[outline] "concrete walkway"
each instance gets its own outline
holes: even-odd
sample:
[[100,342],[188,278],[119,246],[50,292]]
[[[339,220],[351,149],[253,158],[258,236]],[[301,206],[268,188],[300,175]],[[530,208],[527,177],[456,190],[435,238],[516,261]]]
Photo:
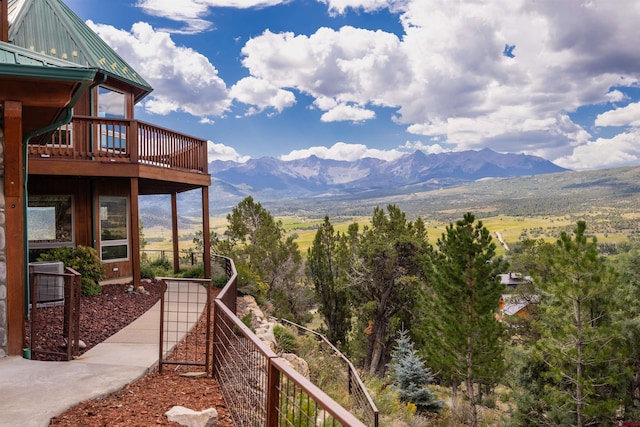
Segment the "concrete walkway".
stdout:
[[[77,359],[67,362],[53,362],[29,360],[16,356],[0,358],[0,427],[35,427],[48,426],[51,418],[60,414],[72,406],[83,401],[107,395],[117,390],[151,372],[158,364],[159,350],[160,302],[128,326],[88,351]],[[180,292],[177,283],[168,282],[168,291],[173,295],[167,299],[182,305],[189,304],[189,312],[202,312],[207,297],[204,287],[191,283],[179,285],[181,290],[187,285],[191,292]],[[173,334],[171,347],[182,340],[190,327],[184,327],[180,334]],[[189,322],[191,327],[197,320],[197,316],[190,316]],[[202,292],[205,296],[201,298],[194,298],[193,295]]]

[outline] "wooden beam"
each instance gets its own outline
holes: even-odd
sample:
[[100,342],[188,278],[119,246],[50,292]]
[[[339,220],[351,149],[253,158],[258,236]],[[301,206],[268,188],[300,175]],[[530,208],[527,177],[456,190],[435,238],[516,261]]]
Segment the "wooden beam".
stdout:
[[0,42],[8,42],[8,29],[9,25],[8,20],[8,0],[0,0]]
[[134,288],[140,285],[141,281],[140,258],[140,235],[139,212],[139,202],[138,179],[133,177],[130,181],[130,213],[131,235],[131,252],[130,256],[132,261],[132,276]]
[[[180,192],[204,186],[208,186],[212,183],[210,175],[206,175],[184,171],[180,171],[154,166],[120,162],[103,162],[92,160],[81,160],[29,157],[29,173],[35,175],[93,176],[98,177],[137,177],[142,179],[159,181],[153,184],[160,187],[164,184],[168,186],[175,187],[175,191]],[[167,194],[166,190],[154,194]]]
[[208,187],[202,187],[202,201],[203,223],[203,245],[204,251],[203,256],[204,268],[204,272],[205,278],[211,278],[211,259],[210,236],[209,202]]
[[5,143],[4,151],[5,161],[5,212],[6,242],[10,242],[6,248],[7,319],[7,351],[9,355],[21,355],[24,342],[25,298],[25,252],[24,193],[23,180],[24,182],[22,147],[22,103],[13,101],[4,101],[4,105]]
[[173,261],[174,273],[179,273],[179,241],[178,224],[177,201],[177,193],[173,192],[171,195],[172,222],[172,232],[173,254]]
[[0,100],[4,100],[21,99],[24,107],[36,107],[59,108],[69,104],[75,83],[64,84],[60,82],[51,83],[51,82],[20,80],[20,81],[4,79],[0,79]]

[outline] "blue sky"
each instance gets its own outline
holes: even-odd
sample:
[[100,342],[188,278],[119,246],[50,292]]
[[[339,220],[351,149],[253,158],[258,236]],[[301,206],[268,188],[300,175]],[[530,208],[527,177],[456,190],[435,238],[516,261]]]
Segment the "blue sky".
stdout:
[[640,3],[635,0],[483,0],[292,0],[109,0],[64,0],[83,19],[155,88],[138,106],[135,114],[139,119],[210,140],[210,159],[245,160],[265,156],[287,159],[310,156],[350,160],[365,157],[392,159],[420,148],[427,153],[488,148],[497,151],[538,155],[570,169],[592,169],[640,164]]

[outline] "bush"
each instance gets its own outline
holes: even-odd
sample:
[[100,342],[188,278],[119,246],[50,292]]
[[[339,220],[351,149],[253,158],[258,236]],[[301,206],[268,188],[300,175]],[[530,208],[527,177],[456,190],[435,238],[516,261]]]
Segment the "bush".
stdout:
[[152,261],[147,261],[141,264],[140,269],[142,278],[152,279],[158,277],[170,276],[173,275],[173,267],[170,261],[165,258],[159,258]]
[[79,246],[75,248],[67,247],[56,248],[40,255],[37,260],[40,261],[61,261],[64,265],[77,271],[82,276],[81,289],[82,295],[97,295],[101,293],[101,288],[98,282],[105,277],[104,268],[97,251],[93,248],[85,246]]
[[203,278],[205,277],[204,272],[204,266],[202,265],[198,265],[191,267],[181,270],[181,276],[185,278]]
[[225,274],[220,276],[214,277],[213,277],[211,281],[213,287],[221,289],[225,287],[228,281],[228,279]]
[[274,335],[278,348],[279,352],[284,353],[292,353],[296,352],[297,344],[295,335],[286,328],[280,325],[275,325],[273,329]]

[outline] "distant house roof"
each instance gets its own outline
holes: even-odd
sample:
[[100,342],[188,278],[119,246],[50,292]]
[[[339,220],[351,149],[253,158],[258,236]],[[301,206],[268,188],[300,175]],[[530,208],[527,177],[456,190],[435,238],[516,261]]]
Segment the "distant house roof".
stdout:
[[507,273],[499,274],[498,275],[500,278],[501,283],[508,286],[516,286],[524,284],[530,284],[534,282],[531,276],[524,276],[520,273],[512,272]]
[[503,294],[501,298],[500,310],[501,314],[509,316],[514,315],[520,312],[531,304],[535,304],[539,303],[540,299],[538,295],[528,295],[528,296],[517,294]]
[[8,0],[9,24],[9,40],[16,45],[41,54],[71,62],[84,67],[96,69],[108,76],[127,83],[134,87],[136,101],[141,99],[154,89],[72,11],[60,0]]

